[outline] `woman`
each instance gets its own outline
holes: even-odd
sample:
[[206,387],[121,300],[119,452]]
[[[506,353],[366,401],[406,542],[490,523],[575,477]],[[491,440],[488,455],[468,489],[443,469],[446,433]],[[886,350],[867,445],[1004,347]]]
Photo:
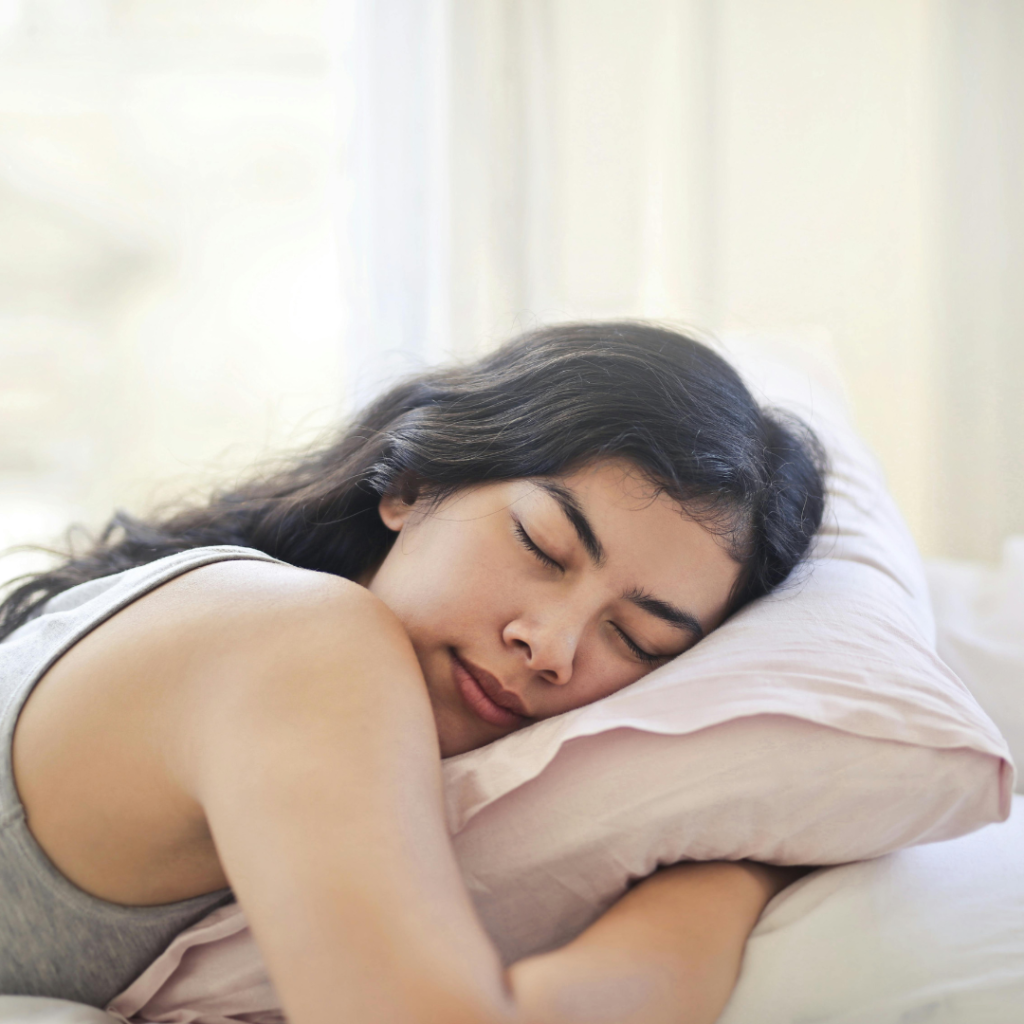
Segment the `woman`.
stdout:
[[749,931],[766,902],[792,875],[754,864],[680,864],[646,880],[568,947],[502,969],[461,882],[442,818],[439,761],[616,691],[693,645],[739,607],[781,583],[806,551],[822,517],[821,453],[808,430],[762,412],[730,366],[698,342],[650,325],[566,324],[533,333],[468,367],[425,374],[386,393],[337,442],[290,466],[162,521],[115,517],[95,550],[23,585],[2,606],[0,738],[14,749],[0,776],[0,991],[71,997],[101,1005],[129,982],[176,932],[234,894],[242,902],[291,1022],[420,1022],[712,1021],[729,995]]

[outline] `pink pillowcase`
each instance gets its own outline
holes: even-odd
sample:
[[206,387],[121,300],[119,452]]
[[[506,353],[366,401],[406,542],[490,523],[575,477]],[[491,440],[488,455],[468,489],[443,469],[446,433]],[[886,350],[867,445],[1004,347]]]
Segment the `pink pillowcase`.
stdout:
[[[733,343],[729,350],[756,392],[808,419],[828,448],[833,469],[827,522],[810,561],[783,590],[746,608],[685,655],[617,694],[445,762],[446,810],[464,877],[483,921],[507,962],[568,941],[622,894],[630,882],[664,864],[686,859],[749,859],[800,864],[827,864],[873,857],[912,844],[952,838],[1008,816],[1014,775],[1004,740],[958,679],[935,655],[933,625],[921,562],[875,462],[850,427],[838,388],[819,370],[764,356],[765,347]],[[174,974],[154,988],[146,973],[127,994],[137,1010],[155,990],[164,999],[174,996]],[[216,990],[218,946],[214,941],[199,962],[202,983]]]
[[839,386],[828,379],[828,365],[811,372],[765,354],[766,346],[732,342],[729,354],[762,399],[799,413],[819,432],[832,460],[829,509],[813,558],[782,591],[749,606],[685,655],[618,694],[446,762],[444,767],[449,825],[474,902],[507,961],[560,944],[573,936],[623,893],[629,882],[663,864],[685,859],[752,859],[785,863],[828,864],[877,856],[906,845],[951,838],[1008,816],[1014,776],[1005,741],[965,688],[934,652],[934,628],[921,561],[874,460],[849,425]]

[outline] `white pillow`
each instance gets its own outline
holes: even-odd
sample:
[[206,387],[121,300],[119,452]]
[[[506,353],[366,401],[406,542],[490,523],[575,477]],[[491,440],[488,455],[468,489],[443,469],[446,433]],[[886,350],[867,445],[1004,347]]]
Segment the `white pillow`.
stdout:
[[882,859],[819,871],[795,884],[770,903],[749,940],[738,985],[718,1024],[792,1024],[796,1021],[839,1024],[1015,1024],[1024,1021],[1024,797],[1017,796],[1010,820],[955,840],[899,852]]
[[819,432],[832,461],[829,509],[814,555],[790,586],[746,608],[680,658],[617,694],[449,760],[444,765],[448,817],[458,856],[478,910],[507,961],[567,941],[621,895],[631,881],[662,864],[686,859],[747,858],[785,863],[827,864],[878,856],[902,846],[954,837],[1008,815],[1014,773],[1005,742],[960,681],[936,656],[926,582],[918,555],[874,460],[852,430],[838,390],[734,338],[729,351],[761,398],[799,413]]
[[[927,567],[929,587],[940,629],[938,653],[961,678],[1006,737],[1012,755],[1018,763],[1024,763],[1024,536],[1014,536],[1005,540],[1000,563],[993,568],[979,563],[948,560],[932,560]],[[1017,792],[1024,792],[1024,776],[1018,779]]]
[[848,735],[792,716],[745,717],[681,737],[621,728],[594,740],[569,742],[543,774],[477,814],[454,840],[465,880],[481,918],[507,961],[568,942],[620,896],[631,880],[652,873],[659,865],[687,859],[747,858],[780,863],[835,863],[944,837],[953,825],[980,824],[999,814],[991,765],[981,756]]

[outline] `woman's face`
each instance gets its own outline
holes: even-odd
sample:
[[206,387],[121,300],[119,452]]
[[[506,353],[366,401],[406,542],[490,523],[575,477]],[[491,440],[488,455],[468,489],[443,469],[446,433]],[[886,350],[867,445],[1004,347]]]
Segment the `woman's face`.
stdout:
[[655,490],[630,463],[606,460],[565,477],[525,479],[468,487],[428,512],[423,501],[411,505],[386,497],[379,506],[383,522],[399,536],[367,586],[399,616],[412,641],[425,677],[436,720],[443,757],[476,748],[536,721],[585,705],[618,690],[689,648],[722,621],[740,567],[710,532],[684,515],[676,503]]

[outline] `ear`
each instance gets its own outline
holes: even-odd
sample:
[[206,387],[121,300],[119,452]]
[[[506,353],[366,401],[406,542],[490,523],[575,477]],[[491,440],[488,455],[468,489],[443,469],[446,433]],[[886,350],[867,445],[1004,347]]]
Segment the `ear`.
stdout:
[[402,496],[395,494],[387,494],[380,501],[378,507],[381,519],[387,528],[398,533],[406,523],[414,510],[415,501],[408,501]]

